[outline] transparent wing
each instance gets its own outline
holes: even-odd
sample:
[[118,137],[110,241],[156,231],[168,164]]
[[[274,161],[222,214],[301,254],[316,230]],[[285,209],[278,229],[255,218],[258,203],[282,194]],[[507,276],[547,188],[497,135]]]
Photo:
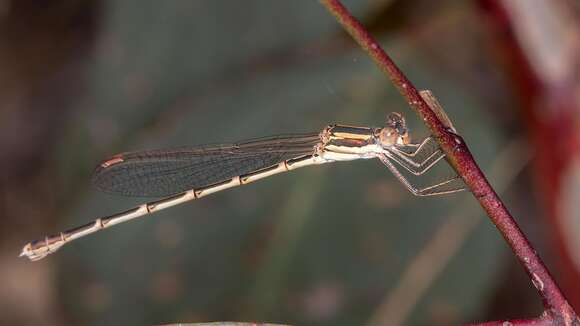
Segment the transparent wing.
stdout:
[[251,140],[233,144],[208,145],[182,149],[145,151],[122,153],[102,162],[95,170],[91,182],[99,189],[105,192],[131,196],[162,197],[189,190],[206,186],[230,179],[234,177],[274,165],[282,161],[308,154],[313,154],[314,146],[321,141],[317,133],[308,134],[276,136]]

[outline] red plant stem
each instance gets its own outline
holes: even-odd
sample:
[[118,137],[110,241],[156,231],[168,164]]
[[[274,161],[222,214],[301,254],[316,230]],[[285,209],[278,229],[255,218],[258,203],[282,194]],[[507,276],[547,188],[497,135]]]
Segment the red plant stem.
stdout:
[[578,318],[540,258],[518,226],[514,219],[489,183],[476,163],[462,137],[454,133],[445,126],[420,95],[418,91],[358,20],[352,16],[339,0],[319,0],[323,5],[331,12],[343,27],[371,57],[379,67],[390,79],[402,95],[425,123],[446,154],[450,163],[460,176],[501,233],[524,268],[542,298],[547,316],[568,324],[572,322],[578,323]]

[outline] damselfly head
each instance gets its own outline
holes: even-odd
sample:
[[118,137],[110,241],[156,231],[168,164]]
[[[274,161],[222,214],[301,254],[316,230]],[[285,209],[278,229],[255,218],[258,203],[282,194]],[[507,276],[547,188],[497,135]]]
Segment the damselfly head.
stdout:
[[402,145],[410,143],[410,139],[409,134],[404,117],[400,114],[395,112],[391,112],[387,117],[386,126],[380,130],[379,139],[383,146]]

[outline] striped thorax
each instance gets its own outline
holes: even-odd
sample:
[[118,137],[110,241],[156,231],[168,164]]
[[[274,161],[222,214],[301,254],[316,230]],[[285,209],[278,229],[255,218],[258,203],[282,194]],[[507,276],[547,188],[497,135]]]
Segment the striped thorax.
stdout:
[[374,158],[383,153],[386,148],[398,145],[405,145],[409,143],[410,139],[404,118],[399,113],[392,113],[388,116],[386,126],[382,128],[376,128],[360,127],[345,125],[331,125],[324,129],[320,136],[322,141],[321,157],[328,161],[344,161]]

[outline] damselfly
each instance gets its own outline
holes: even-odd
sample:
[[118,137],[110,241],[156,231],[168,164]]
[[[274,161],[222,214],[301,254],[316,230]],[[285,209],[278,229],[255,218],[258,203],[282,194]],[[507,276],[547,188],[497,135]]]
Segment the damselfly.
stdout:
[[[412,194],[419,196],[431,196],[456,192],[464,189],[462,181],[456,176],[426,187],[415,187],[400,170],[400,167],[414,175],[422,175],[446,156],[431,136],[418,143],[412,143],[404,118],[398,113],[391,113],[387,118],[385,127],[379,128],[359,127],[343,125],[330,125],[318,133],[270,137],[232,144],[193,147],[185,149],[130,152],[116,155],[98,165],[93,176],[93,183],[102,191],[131,196],[165,197],[117,214],[96,219],[92,222],[28,244],[23,248],[21,255],[33,260],[39,260],[71,241],[119,223],[134,219],[179,204],[196,199],[233,187],[246,184],[280,173],[307,166],[342,161],[377,158],[385,165]],[[440,119],[454,131],[447,117],[428,91],[423,91],[422,96],[436,110]]]

